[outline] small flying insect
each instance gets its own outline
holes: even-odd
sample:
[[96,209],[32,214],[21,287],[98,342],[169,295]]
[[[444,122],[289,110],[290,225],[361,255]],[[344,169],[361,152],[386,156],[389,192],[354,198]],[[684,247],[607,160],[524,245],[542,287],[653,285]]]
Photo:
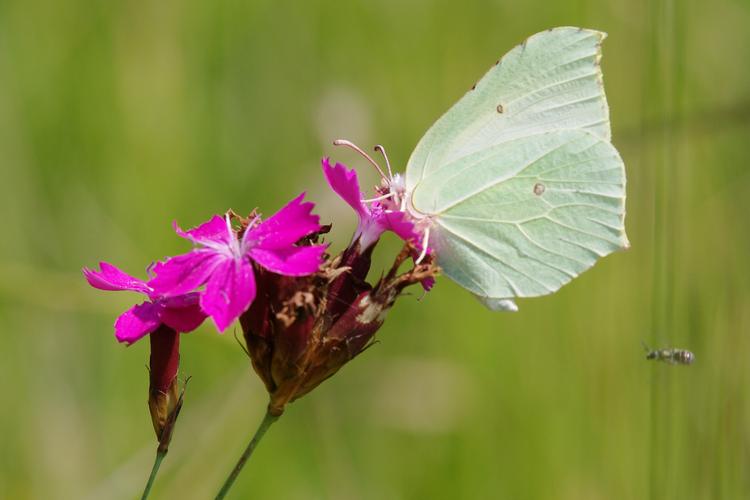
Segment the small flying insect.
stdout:
[[653,360],[662,361],[670,364],[691,365],[695,360],[695,355],[690,351],[684,349],[674,348],[655,349],[655,350],[650,349],[643,341],[642,344],[647,353],[646,358],[648,360]]

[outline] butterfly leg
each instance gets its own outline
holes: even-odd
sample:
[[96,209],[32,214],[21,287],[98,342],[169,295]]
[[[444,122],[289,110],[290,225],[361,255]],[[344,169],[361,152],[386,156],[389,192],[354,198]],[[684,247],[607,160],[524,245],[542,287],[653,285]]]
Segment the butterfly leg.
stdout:
[[423,239],[422,244],[422,248],[421,252],[419,256],[415,262],[416,265],[419,265],[425,257],[427,253],[428,248],[430,228],[428,226],[425,230]]

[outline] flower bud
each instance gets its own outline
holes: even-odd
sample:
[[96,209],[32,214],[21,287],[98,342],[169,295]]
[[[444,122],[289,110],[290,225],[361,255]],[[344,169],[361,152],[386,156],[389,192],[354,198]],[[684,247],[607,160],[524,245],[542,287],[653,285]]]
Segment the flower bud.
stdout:
[[179,389],[177,375],[179,364],[179,342],[180,334],[163,324],[150,335],[151,352],[149,365],[150,369],[149,408],[156,436],[159,441],[159,448],[166,451],[170,442],[175,422],[182,404],[182,393]]

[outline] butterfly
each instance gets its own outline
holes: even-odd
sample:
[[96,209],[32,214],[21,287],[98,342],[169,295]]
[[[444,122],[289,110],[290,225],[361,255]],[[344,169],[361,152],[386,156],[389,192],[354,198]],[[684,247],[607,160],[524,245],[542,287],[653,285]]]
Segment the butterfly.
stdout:
[[391,194],[424,231],[423,250],[429,246],[444,274],[477,296],[489,309],[517,311],[516,298],[551,294],[592,266],[600,258],[629,245],[624,226],[626,177],[623,160],[611,142],[609,114],[600,65],[602,42],[607,34],[597,31],[572,27],[558,27],[533,35],[506,54],[451,108],[425,133],[408,160],[404,177],[392,174],[385,182]]

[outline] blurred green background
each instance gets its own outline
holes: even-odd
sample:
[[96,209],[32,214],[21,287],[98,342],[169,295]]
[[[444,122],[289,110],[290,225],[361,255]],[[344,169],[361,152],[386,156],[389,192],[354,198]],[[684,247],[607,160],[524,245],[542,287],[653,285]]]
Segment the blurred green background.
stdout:
[[[169,227],[173,218],[188,227],[230,207],[245,213],[258,205],[268,214],[305,189],[325,220],[335,220],[334,241],[345,244],[354,226],[354,215],[324,185],[318,161],[324,154],[359,168],[369,185],[377,180],[360,159],[329,144],[343,136],[367,147],[382,142],[401,167],[422,133],[506,51],[533,33],[558,25],[576,25],[608,31],[603,66],[612,115],[613,141],[625,159],[628,177],[628,231],[633,249],[609,257],[553,296],[521,301],[519,314],[492,313],[444,278],[422,302],[416,295],[401,300],[379,333],[380,342],[307,397],[293,404],[269,433],[237,483],[232,499],[750,499],[750,50],[750,3],[746,0],[654,0],[293,2],[289,1],[137,2],[6,0],[0,3],[0,332],[0,498],[126,499],[140,496],[156,447],[146,404],[148,342],[126,348],[113,340],[112,321],[138,297],[98,292],[86,286],[79,269],[106,259],[141,277],[151,261],[189,248]],[[267,397],[231,333],[219,337],[208,324],[183,339],[182,374],[192,376],[176,435],[152,498],[212,498],[262,416]],[[691,348],[698,360],[689,368],[646,363],[640,343]],[[384,263],[396,244],[391,238],[378,255]]]

